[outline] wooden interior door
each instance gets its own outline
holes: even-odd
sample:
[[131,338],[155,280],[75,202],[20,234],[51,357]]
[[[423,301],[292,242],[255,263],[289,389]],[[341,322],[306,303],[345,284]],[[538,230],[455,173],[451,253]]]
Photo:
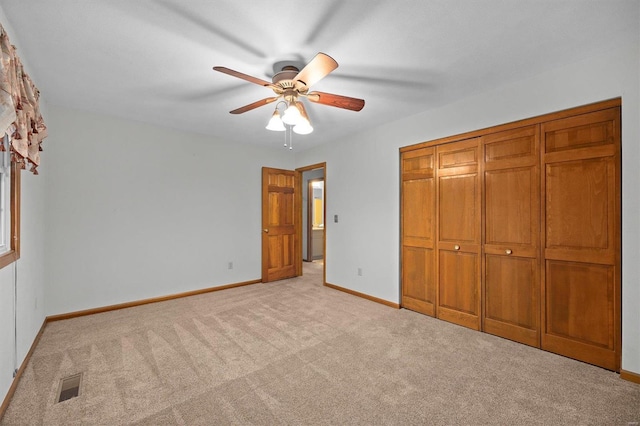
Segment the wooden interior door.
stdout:
[[437,175],[438,243],[437,247],[438,289],[437,318],[478,330],[481,330],[481,299],[480,284],[481,264],[480,260],[481,246],[481,176],[479,172],[480,137],[443,145],[436,147],[437,167]]
[[296,183],[297,177],[294,171],[263,167],[262,172],[262,282],[268,282],[297,276],[298,236],[298,223],[296,211]]
[[540,263],[539,259],[540,209],[539,148],[538,125],[491,134],[483,137],[484,169],[484,233],[485,237],[483,263],[484,287],[483,331],[536,347],[540,346],[539,324],[540,320]]
[[544,155],[544,172],[542,176],[544,223],[543,227],[544,269],[542,300],[543,304],[543,319],[542,348],[554,352],[619,372],[621,347],[621,279],[620,246],[621,242],[620,145],[620,108],[612,108],[605,110],[542,124]]
[[403,307],[435,317],[436,307],[435,239],[435,205],[436,199],[435,176],[435,148],[431,147],[403,153],[401,158],[402,188],[401,192],[402,242],[402,298],[401,302]]

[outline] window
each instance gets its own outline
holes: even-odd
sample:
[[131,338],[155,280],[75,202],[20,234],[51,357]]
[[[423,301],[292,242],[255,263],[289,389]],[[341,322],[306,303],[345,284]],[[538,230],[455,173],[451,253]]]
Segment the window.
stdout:
[[4,151],[0,151],[0,269],[19,259],[19,213],[20,191],[20,167],[15,163],[11,162],[11,153],[9,147],[9,139],[7,135],[1,140],[4,147]]

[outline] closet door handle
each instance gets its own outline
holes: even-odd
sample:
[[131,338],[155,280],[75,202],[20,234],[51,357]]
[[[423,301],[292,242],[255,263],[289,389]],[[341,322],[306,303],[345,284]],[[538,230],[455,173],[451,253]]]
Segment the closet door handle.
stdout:
[[506,249],[505,252],[507,255],[511,255],[512,254],[512,250],[510,249]]
[[455,246],[454,244],[454,250],[460,250],[460,246],[456,244]]
[[269,229],[263,229],[263,232],[268,233],[269,231]]

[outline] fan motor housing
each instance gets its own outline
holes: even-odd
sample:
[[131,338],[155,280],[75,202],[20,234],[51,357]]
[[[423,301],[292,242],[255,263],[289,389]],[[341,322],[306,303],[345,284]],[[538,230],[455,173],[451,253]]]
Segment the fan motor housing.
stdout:
[[[277,84],[284,88],[289,88],[294,87],[294,82],[293,80],[298,73],[299,72],[297,68],[291,66],[291,67],[287,67],[273,76],[272,81],[275,84]],[[287,70],[286,68],[291,68]]]

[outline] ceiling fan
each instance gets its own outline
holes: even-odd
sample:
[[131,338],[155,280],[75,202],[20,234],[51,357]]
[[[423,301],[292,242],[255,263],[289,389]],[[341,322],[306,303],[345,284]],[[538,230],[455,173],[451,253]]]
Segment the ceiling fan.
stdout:
[[283,123],[293,125],[296,133],[306,134],[313,130],[304,106],[298,98],[305,98],[312,102],[359,112],[364,107],[365,101],[361,99],[315,91],[309,91],[311,87],[338,67],[338,63],[328,55],[320,52],[306,65],[300,70],[295,65],[285,65],[273,76],[272,83],[225,67],[217,66],[213,67],[214,70],[223,73],[272,89],[276,96],[269,97],[230,111],[231,114],[240,114],[271,103],[277,101],[283,102],[288,106],[279,125],[273,123],[274,119],[281,120],[277,107],[267,129],[272,130],[285,130]]

